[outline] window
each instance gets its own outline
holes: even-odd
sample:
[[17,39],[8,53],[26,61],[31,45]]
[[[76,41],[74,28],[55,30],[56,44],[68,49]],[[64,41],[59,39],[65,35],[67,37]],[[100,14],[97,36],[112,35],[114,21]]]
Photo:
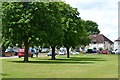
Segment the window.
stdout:
[[120,45],[120,42],[118,42],[118,45]]
[[93,42],[93,44],[96,44],[98,42]]

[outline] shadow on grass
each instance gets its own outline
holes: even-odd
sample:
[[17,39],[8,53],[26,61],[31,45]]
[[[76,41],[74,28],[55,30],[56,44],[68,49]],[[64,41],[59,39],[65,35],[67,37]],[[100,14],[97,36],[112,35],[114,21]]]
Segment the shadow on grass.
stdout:
[[9,74],[4,74],[4,73],[0,75],[5,76],[11,75]]
[[101,58],[89,58],[77,57],[71,57],[70,60],[79,61],[107,61]]
[[68,64],[91,64],[95,62],[77,62],[73,61],[75,62],[71,61],[72,62],[66,61],[31,61],[27,62],[19,61],[13,61],[11,62],[22,63],[36,63],[49,64],[65,64],[63,63]]
[[[56,59],[52,61],[108,61],[102,58],[91,58],[79,57],[69,57],[71,58],[61,59]],[[37,58],[39,60],[45,60],[47,59],[43,59]],[[47,60],[51,60],[51,61],[53,60],[49,59]]]
[[[79,57],[81,58],[76,57],[72,57],[68,59],[57,59],[53,60],[49,59],[38,59],[37,57],[36,61],[22,62],[24,61],[11,61],[9,62],[23,63],[36,63],[49,64],[65,64],[63,63],[68,64],[92,64],[96,61],[107,61],[102,59],[103,58],[83,58]],[[39,60],[39,61],[38,62],[38,60]]]

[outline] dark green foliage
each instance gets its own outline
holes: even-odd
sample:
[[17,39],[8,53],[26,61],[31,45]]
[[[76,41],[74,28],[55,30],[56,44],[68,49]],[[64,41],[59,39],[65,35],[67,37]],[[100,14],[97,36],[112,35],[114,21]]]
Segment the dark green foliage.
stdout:
[[92,49],[88,49],[87,52],[88,53],[92,53]]
[[85,23],[83,25],[89,34],[100,33],[99,29],[98,28],[98,24],[95,22],[88,20],[83,22]]
[[[7,46],[10,46],[10,44],[15,45],[17,43],[19,45],[23,44],[25,46],[25,50],[27,53],[29,46],[31,46],[41,44],[49,44],[51,46],[61,45],[62,44],[63,34],[63,29],[61,25],[61,20],[60,13],[57,6],[58,3],[53,2],[55,3],[49,2],[50,3],[38,2],[22,2],[18,3],[12,2],[10,3],[6,2],[8,3],[3,3],[3,18],[2,16],[3,22],[3,38],[6,45]],[[6,44],[6,40],[9,43],[7,44]],[[4,43],[3,46],[5,46]],[[27,46],[27,51],[26,49]]]

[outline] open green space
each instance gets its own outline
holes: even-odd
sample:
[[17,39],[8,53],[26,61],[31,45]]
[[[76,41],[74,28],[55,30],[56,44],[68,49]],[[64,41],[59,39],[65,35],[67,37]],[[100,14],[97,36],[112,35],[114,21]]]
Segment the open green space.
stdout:
[[23,63],[23,58],[11,59],[4,59],[2,60],[3,74],[3,78],[118,78],[118,55],[106,54],[89,54],[83,55],[85,54],[81,54],[79,55],[69,55],[72,57],[67,59],[66,56],[67,55],[61,56],[56,56],[56,60],[50,60],[51,58],[51,56],[47,57],[29,58],[29,60],[30,62],[25,63],[24,61]]

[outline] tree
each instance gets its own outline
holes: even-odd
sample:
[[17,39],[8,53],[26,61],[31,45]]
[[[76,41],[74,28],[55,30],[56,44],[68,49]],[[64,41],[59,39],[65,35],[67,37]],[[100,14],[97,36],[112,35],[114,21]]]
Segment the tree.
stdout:
[[63,37],[64,33],[63,35],[63,27],[61,23],[61,17],[59,9],[58,10],[59,6],[58,8],[59,3],[53,2],[51,2],[47,4],[48,8],[47,6],[48,10],[47,8],[47,13],[44,14],[47,15],[47,19],[45,19],[47,23],[48,24],[44,24],[44,28],[43,26],[42,30],[45,34],[45,36],[43,36],[44,42],[45,44],[49,44],[51,46],[52,50],[52,58],[50,59],[55,59],[55,47],[58,45],[62,45]]
[[98,28],[98,24],[95,22],[89,20],[85,21],[86,20],[81,19],[81,24],[80,24],[84,29],[83,35],[85,36],[79,37],[82,39],[79,39],[82,44],[78,46],[81,46],[81,49],[83,47],[84,48],[87,44],[88,46],[91,40],[88,36],[92,34],[99,33],[100,33],[99,29]]
[[89,20],[85,21],[83,19],[83,25],[88,33],[91,34],[93,34],[97,32],[97,33],[101,33],[100,32],[98,28],[98,24],[95,22]]
[[52,59],[55,59],[55,46],[58,45],[62,44],[63,34],[63,29],[61,23],[61,18],[60,13],[57,6],[59,4],[55,2],[22,2],[18,3],[12,2],[14,3],[4,3],[3,6],[3,39],[9,40],[9,43],[12,43],[14,46],[17,42],[18,44],[19,45],[24,44],[25,48],[25,52],[24,61],[27,62],[28,62],[28,50],[31,44],[32,45],[36,45],[40,42],[45,44],[49,44],[52,48]]
[[[84,26],[82,26],[83,23],[80,17],[79,18],[79,13],[76,8],[72,8],[71,6],[67,4],[63,4],[62,7],[63,5],[63,10],[61,12],[62,19],[62,23],[64,26],[64,39],[63,44],[65,48],[66,46],[67,50],[67,58],[71,57],[69,55],[69,49],[70,47],[74,47],[86,44],[88,44],[89,41],[86,34],[88,33],[86,32]],[[84,41],[85,40],[88,42],[84,43]]]
[[34,19],[33,17],[35,16],[31,15],[35,13],[33,13],[36,9],[36,5],[32,5],[34,4],[30,2],[18,2],[20,3],[14,2],[5,2],[4,4],[3,2],[2,10],[3,14],[2,18],[3,24],[2,35],[3,33],[3,39],[8,40],[8,43],[12,43],[12,45],[15,45],[17,43],[19,45],[24,44],[25,49],[25,53],[24,60],[26,62],[28,62],[28,50],[31,43],[32,42],[36,42],[38,36],[40,36],[37,34],[40,34],[40,29],[39,31],[40,27],[39,29],[40,26],[36,26],[33,19]]

